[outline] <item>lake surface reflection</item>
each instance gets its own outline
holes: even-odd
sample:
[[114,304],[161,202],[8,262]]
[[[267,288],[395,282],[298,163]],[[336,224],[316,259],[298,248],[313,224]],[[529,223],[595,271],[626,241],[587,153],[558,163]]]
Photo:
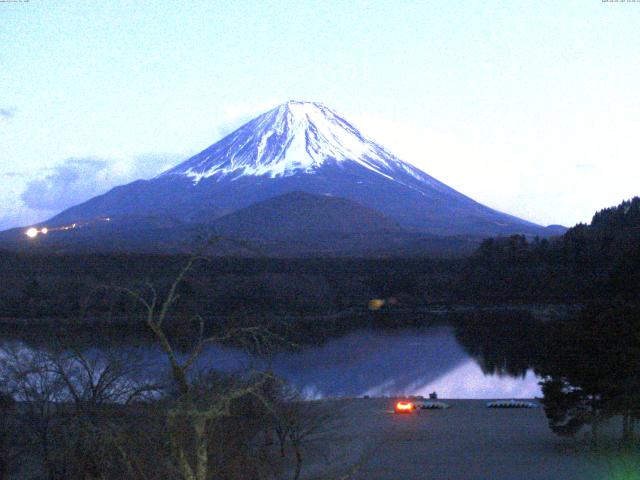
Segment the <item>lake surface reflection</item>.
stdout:
[[[195,367],[204,369],[213,368],[228,372],[249,369],[263,369],[269,366],[279,376],[293,384],[308,398],[371,396],[424,395],[437,391],[439,398],[460,398],[464,399],[483,398],[532,398],[541,394],[537,376],[530,369],[517,376],[484,373],[481,367],[482,359],[471,357],[457,340],[453,327],[440,326],[392,331],[364,330],[353,332],[341,337],[331,339],[318,346],[306,346],[298,351],[277,353],[268,360],[249,355],[238,349],[214,346],[206,348]],[[167,368],[166,359],[157,347],[148,344],[135,347],[143,356],[148,374],[158,374]],[[29,348],[41,348],[28,343]],[[14,339],[9,343],[20,342]],[[92,350],[101,348],[94,346]]]
[[[541,394],[537,376],[530,370],[520,376],[514,376],[484,373],[479,363],[471,357],[457,341],[452,327],[441,326],[390,332],[365,330],[354,332],[339,338],[332,339],[320,346],[305,347],[302,351],[277,353],[269,362],[275,373],[294,384],[309,398],[363,396],[427,395],[435,390],[440,398],[532,398]],[[265,362],[232,349],[213,348],[206,351],[201,360],[200,366],[219,365],[223,370],[230,371],[240,368],[262,368]]]

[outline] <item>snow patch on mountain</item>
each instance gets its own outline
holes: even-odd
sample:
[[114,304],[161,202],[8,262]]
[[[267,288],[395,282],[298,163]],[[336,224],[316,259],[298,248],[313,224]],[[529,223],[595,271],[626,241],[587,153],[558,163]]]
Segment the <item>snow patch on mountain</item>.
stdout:
[[430,177],[416,168],[403,162],[382,147],[366,137],[347,121],[321,103],[290,101],[256,118],[197,155],[161,175],[180,175],[189,177],[196,184],[207,178],[221,179],[225,177],[232,180],[244,176],[266,176],[271,178],[295,175],[299,173],[313,174],[322,166],[329,163],[339,165],[345,162],[354,162],[367,169],[391,180],[400,181],[395,178],[399,170],[422,182],[435,186]]

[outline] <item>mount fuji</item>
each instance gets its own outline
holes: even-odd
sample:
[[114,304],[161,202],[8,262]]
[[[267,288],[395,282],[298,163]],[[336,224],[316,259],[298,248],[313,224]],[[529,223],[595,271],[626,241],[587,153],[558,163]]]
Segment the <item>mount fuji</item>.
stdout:
[[[336,212],[324,216],[323,205],[335,209],[337,204],[325,201],[332,198],[345,199],[339,206],[354,224],[354,232],[365,235],[358,225],[360,218],[366,217],[370,224],[375,216],[387,236],[392,231],[415,235],[448,236],[487,236],[521,234],[546,236],[562,232],[562,228],[544,227],[489,208],[454,190],[416,167],[397,158],[331,109],[320,103],[289,101],[255,118],[201,152],[150,180],[140,180],[118,187],[62,212],[41,225],[53,229],[67,225],[90,225],[108,218],[113,228],[120,223],[131,225],[132,219],[143,218],[141,224],[162,225],[166,232],[189,225],[206,225],[233,234],[228,225],[238,225],[239,218],[249,221],[260,216],[244,213],[231,222],[224,218],[281,195],[283,199],[274,203],[278,208],[258,207],[274,216],[260,219],[261,230],[242,227],[238,231],[251,231],[254,238],[270,237],[269,222],[274,226],[288,216],[288,207],[302,209],[299,195],[286,195],[296,192],[318,197],[306,220],[322,223],[324,217],[336,219]],[[299,220],[301,233],[310,226]],[[329,222],[324,228],[329,233],[333,227]],[[309,197],[304,197],[304,205],[310,205]],[[374,235],[369,225],[366,235]],[[304,210],[297,218],[305,219]]]

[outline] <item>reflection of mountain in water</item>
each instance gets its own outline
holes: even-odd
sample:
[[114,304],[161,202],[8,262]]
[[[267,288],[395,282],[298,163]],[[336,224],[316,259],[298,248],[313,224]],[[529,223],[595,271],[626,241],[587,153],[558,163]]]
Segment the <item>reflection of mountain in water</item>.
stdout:
[[[444,326],[418,329],[402,330],[396,332],[363,330],[330,340],[320,346],[306,347],[300,351],[279,353],[269,362],[274,372],[300,389],[307,397],[338,397],[361,396],[427,395],[434,390],[443,398],[529,398],[540,394],[537,380],[531,371],[519,371],[520,376],[493,375],[480,368],[482,364],[469,355],[457,341],[453,328]],[[229,372],[246,369],[264,369],[267,365],[265,360],[251,357],[237,349],[213,346],[204,351],[196,367],[205,369],[213,368]],[[144,364],[147,375],[157,375],[167,370],[167,361],[156,345],[143,342],[136,345],[118,345],[117,350],[135,350]],[[46,348],[32,343],[24,343],[16,339],[8,343],[27,345],[33,349]],[[88,347],[88,354],[100,347]],[[469,340],[469,335],[461,337]]]
[[281,355],[274,360],[274,370],[300,387],[323,396],[333,396],[386,395],[412,393],[465,362],[468,357],[458,345],[448,327],[393,333],[363,331],[354,333],[327,343],[321,347],[307,350],[295,355]]
[[524,398],[533,398],[541,395],[541,390],[538,384],[539,379],[531,369],[527,370],[525,374],[516,377],[507,375],[493,374],[486,374],[476,361],[469,359],[462,365],[452,370],[415,394],[425,395],[434,390],[443,398],[461,398],[494,399],[507,398],[511,399]]
[[[295,385],[309,397],[342,397],[367,395],[378,396],[412,394],[425,396],[435,389],[442,397],[457,398],[528,398],[540,394],[536,377],[530,372],[518,378],[501,375],[486,375],[458,343],[451,327],[434,327],[417,330],[405,330],[398,332],[360,331],[329,341],[320,347],[306,348],[300,352],[279,354],[271,361],[274,372]],[[213,355],[220,359],[224,357],[219,349],[207,351],[207,358]],[[258,366],[245,358],[243,366]],[[237,356],[231,364],[238,366]]]

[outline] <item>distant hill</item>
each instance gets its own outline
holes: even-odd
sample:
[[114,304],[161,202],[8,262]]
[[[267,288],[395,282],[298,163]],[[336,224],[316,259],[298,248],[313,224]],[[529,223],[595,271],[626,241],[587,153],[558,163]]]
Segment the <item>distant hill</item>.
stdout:
[[316,255],[367,256],[375,255],[392,256],[428,255],[443,256],[458,256],[471,253],[480,242],[480,238],[430,236],[406,231],[395,221],[378,212],[347,199],[324,195],[316,195],[303,192],[292,192],[262,201],[213,221],[210,230],[212,234],[247,241],[256,254],[279,256],[312,256]]
[[291,192],[259,202],[213,221],[213,230],[221,234],[248,239],[254,238],[265,239],[291,239],[311,241],[320,238],[334,238],[355,235],[399,234],[404,232],[397,222],[376,211],[361,205],[351,200],[324,195],[316,195],[303,192]]

